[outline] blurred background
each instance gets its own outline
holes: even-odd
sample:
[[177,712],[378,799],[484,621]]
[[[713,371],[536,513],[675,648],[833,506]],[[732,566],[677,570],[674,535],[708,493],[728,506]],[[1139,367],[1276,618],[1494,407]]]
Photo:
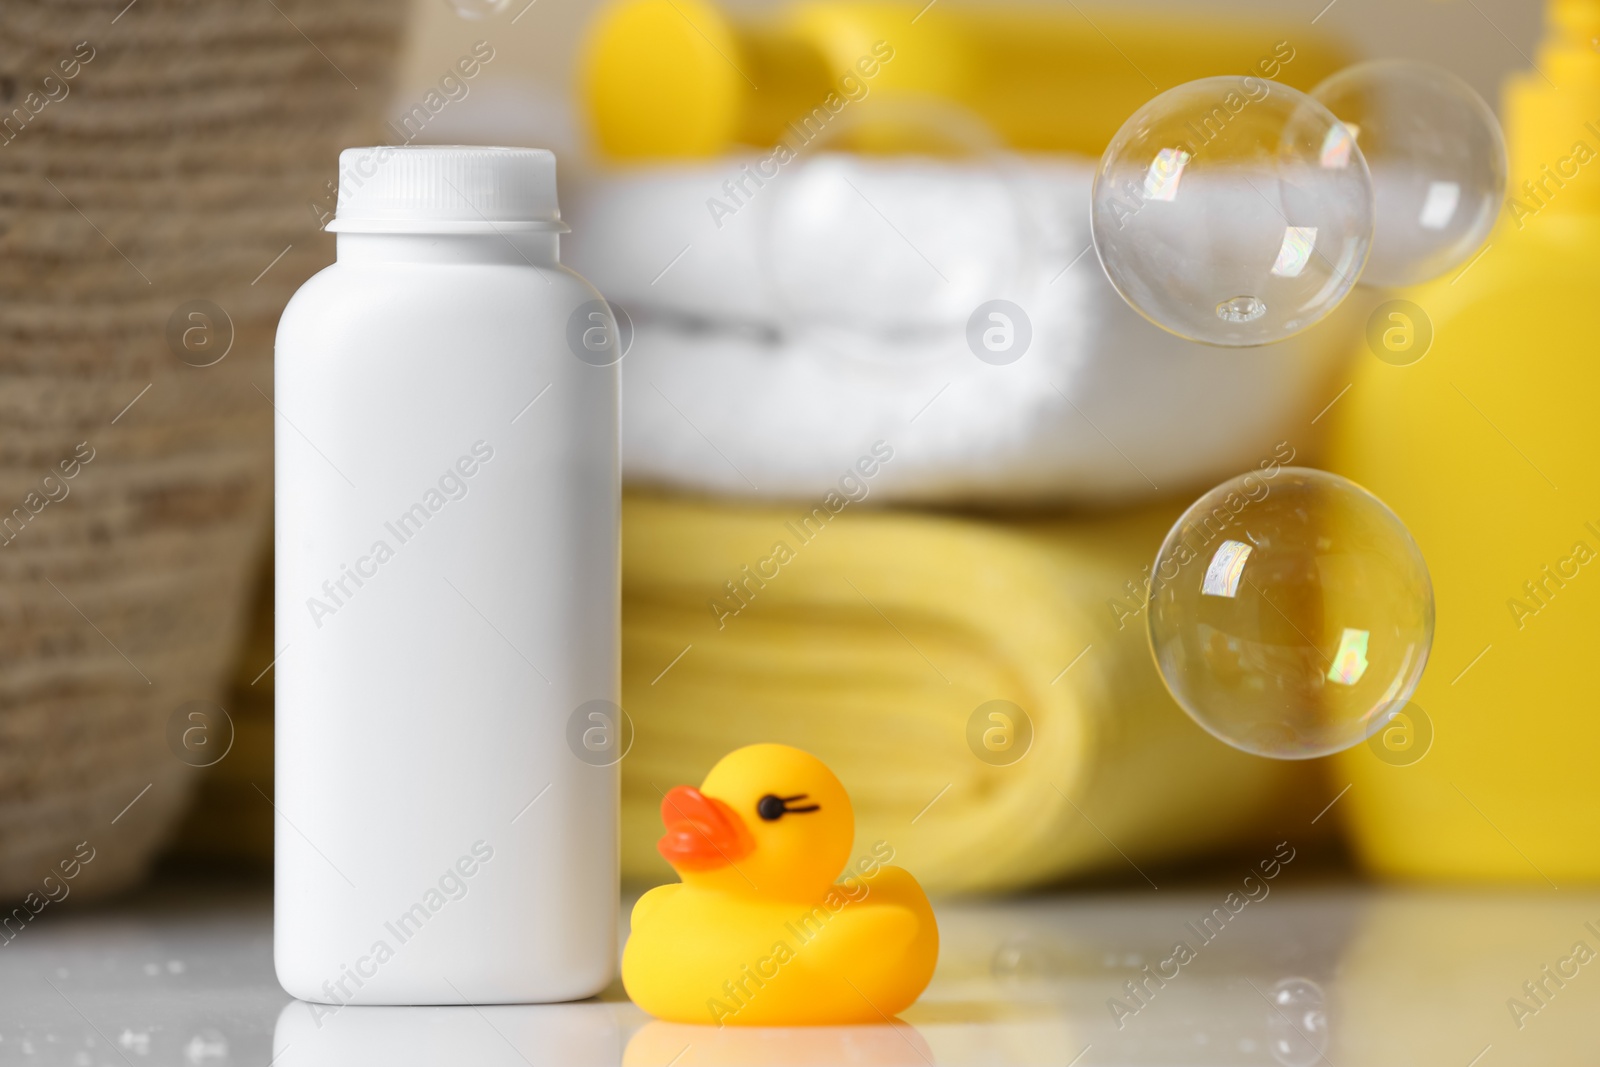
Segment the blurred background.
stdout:
[[[272,398],[272,332],[288,295],[329,261],[338,149],[369,143],[534,145],[556,150],[569,235],[561,254],[624,311],[624,702],[637,734],[624,766],[623,871],[634,887],[671,877],[656,853],[658,782],[697,782],[721,753],[758,739],[812,749],[837,770],[858,804],[858,841],[892,837],[902,863],[945,900],[1041,890],[1133,895],[1295,842],[1304,865],[1341,884],[1454,884],[1555,892],[1600,877],[1600,796],[1592,766],[1600,731],[1584,666],[1600,614],[1600,580],[1547,575],[1579,543],[1600,546],[1587,303],[1600,194],[1587,170],[1524,194],[1520,185],[1600,134],[1600,6],[1575,0],[1198,0],[1105,4],[577,2],[550,0],[263,0],[259,5],[137,0],[132,3],[8,4],[0,21],[0,409],[4,670],[0,677],[0,897],[21,906],[64,857],[79,857],[72,904],[226,873],[265,885],[272,859],[272,664],[271,600],[271,436],[296,431]],[[1399,360],[1370,340],[1369,315],[1390,294],[1360,291],[1316,329],[1266,349],[1209,350],[1168,335],[1131,312],[1110,288],[1089,245],[1087,201],[1097,155],[1127,115],[1159,91],[1202,75],[1255,73],[1303,89],[1369,56],[1427,60],[1459,74],[1496,108],[1508,130],[1514,200],[1481,263],[1408,295],[1429,326],[1424,353]],[[1432,568],[1439,609],[1433,662],[1399,728],[1326,761],[1268,762],[1223,747],[1188,720],[1163,689],[1145,645],[1143,579],[1169,524],[1206,487],[1274,460],[1337,470],[1376,491],[1410,527]],[[1011,360],[986,360],[968,341],[968,320],[997,298],[1023,310],[1030,340]],[[980,740],[996,709],[1016,733],[1000,752]],[[798,549],[774,577],[766,567],[781,539]]]
[[[1083,35],[1085,48],[1099,40],[1096,58],[1107,64],[1146,33],[1158,36],[1167,15],[1178,14],[1243,43],[1269,35],[1272,27],[1293,32],[1295,38],[1335,43],[1350,58],[1389,57],[1416,59],[1443,65],[1465,79],[1492,104],[1498,104],[1500,84],[1507,74],[1528,68],[1540,37],[1544,14],[1538,3],[1496,0],[1412,0],[1384,5],[1373,0],[1339,0],[1335,3],[1280,3],[1269,0],[1131,0],[1113,5],[1076,5],[1064,2],[1033,5],[1052,12]],[[439,73],[488,28],[507,62],[490,66],[474,89],[484,99],[451,118],[454,137],[511,136],[549,146],[563,154],[592,151],[595,139],[574,99],[583,38],[603,4],[537,5],[511,25],[521,6],[512,2],[493,15],[494,5],[463,3],[460,10],[442,0],[414,5],[410,15],[413,32],[404,46],[391,116],[435,84]],[[776,2],[741,2],[722,5],[723,10],[757,17],[782,9]],[[1107,42],[1089,24],[1109,18],[1130,35]],[[1179,80],[1151,72],[1163,89]]]

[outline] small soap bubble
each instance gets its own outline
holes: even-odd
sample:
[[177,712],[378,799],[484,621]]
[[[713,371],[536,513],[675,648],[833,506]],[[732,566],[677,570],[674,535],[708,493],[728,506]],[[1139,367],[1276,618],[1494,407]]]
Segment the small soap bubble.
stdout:
[[1058,981],[1070,971],[1070,964],[1061,948],[1032,935],[1018,935],[1008,939],[997,949],[991,963],[991,973],[998,982],[1009,985],[1025,985],[1035,983]]
[[1365,262],[1373,235],[1373,192],[1366,163],[1346,128],[1318,102],[1292,88],[1254,77],[1212,77],[1181,85],[1150,100],[1121,127],[1102,156],[1093,189],[1091,223],[1095,248],[1111,282],[1132,307],[1154,323],[1181,337],[1220,346],[1249,346],[1275,342],[1306,329],[1330,313],[1352,289]]
[[1218,316],[1228,323],[1251,323],[1266,314],[1266,304],[1252,296],[1236,296],[1219,304],[1217,308]]
[[995,978],[1002,982],[1015,982],[1025,980],[1035,969],[1036,960],[1033,945],[1024,941],[1014,940],[1002,945],[996,952],[991,962],[991,971]]
[[1507,157],[1502,131],[1491,109],[1469,85],[1446,70],[1413,61],[1381,60],[1357,64],[1319,84],[1311,95],[1345,124],[1365,157],[1371,173],[1375,202],[1375,229],[1372,250],[1360,281],[1383,288],[1408,286],[1441,276],[1472,258],[1494,225],[1507,189]]
[[1152,651],[1169,692],[1196,722],[1219,739],[1248,753],[1280,759],[1310,759],[1348,748],[1377,732],[1405,706],[1424,669],[1433,637],[1434,607],[1430,578],[1422,554],[1401,520],[1376,497],[1342,477],[1316,470],[1273,466],[1225,482],[1198,499],[1170,530],[1153,565],[1148,629]]
[[1272,1006],[1268,1016],[1269,1048],[1275,1060],[1287,1067],[1306,1067],[1323,1059],[1330,1037],[1323,990],[1317,983],[1309,979],[1296,977],[1281,980],[1266,994]]

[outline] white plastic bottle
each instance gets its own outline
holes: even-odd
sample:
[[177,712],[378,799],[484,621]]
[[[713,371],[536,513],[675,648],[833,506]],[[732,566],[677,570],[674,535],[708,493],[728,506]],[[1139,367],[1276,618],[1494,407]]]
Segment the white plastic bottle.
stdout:
[[539,149],[405,146],[344,151],[335,221],[337,261],[301,287],[281,316],[276,345],[276,973],[288,993],[322,1005],[550,1002],[591,996],[610,982],[616,961],[619,635],[618,341],[609,311],[589,284],[559,265],[554,156]]

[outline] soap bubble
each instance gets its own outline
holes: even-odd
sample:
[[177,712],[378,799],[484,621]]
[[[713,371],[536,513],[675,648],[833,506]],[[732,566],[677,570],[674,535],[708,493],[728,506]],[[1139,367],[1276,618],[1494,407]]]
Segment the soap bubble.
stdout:
[[1259,345],[1287,338],[1326,317],[1345,297],[1361,272],[1373,234],[1373,193],[1367,165],[1343,126],[1320,104],[1296,90],[1256,77],[1204,78],[1164,92],[1146,104],[1122,126],[1104,153],[1094,183],[1091,218],[1094,245],[1111,282],[1128,303],[1152,322],[1181,337],[1223,346]]
[[1368,491],[1336,475],[1309,469],[1272,466],[1225,482],[1204,495],[1183,514],[1167,535],[1153,566],[1148,624],[1152,652],[1169,691],[1189,715],[1215,737],[1245,752],[1281,759],[1314,758],[1355,745],[1385,725],[1406,703],[1422,674],[1433,636],[1434,610],[1430,579],[1419,549],[1398,517]]
[[991,960],[991,974],[999,983],[1015,986],[1036,986],[1043,983],[1059,982],[1072,972],[1072,962],[1059,946],[1040,939],[1036,933],[1014,935],[1001,944]]
[[1506,191],[1507,161],[1502,131],[1490,107],[1463,80],[1442,69],[1412,61],[1380,60],[1355,65],[1322,82],[1311,95],[1346,125],[1369,165],[1375,198],[1375,230],[1372,251],[1360,280],[1367,284],[1397,288],[1439,277],[1468,260],[1478,250],[1494,224]]
[[1267,995],[1271,1008],[1268,1017],[1269,1047],[1275,1060],[1286,1067],[1308,1067],[1323,1059],[1331,1037],[1323,990],[1317,983],[1309,979],[1295,977],[1278,981]]

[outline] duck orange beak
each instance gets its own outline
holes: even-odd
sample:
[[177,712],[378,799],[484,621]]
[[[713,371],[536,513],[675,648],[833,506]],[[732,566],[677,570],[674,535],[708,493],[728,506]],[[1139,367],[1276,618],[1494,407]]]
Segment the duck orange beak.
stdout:
[[658,851],[676,870],[709,871],[731,864],[749,853],[754,848],[754,841],[743,821],[734,810],[722,801],[709,797],[692,787],[678,786],[668,791],[663,798],[661,810],[666,832],[658,842]]

